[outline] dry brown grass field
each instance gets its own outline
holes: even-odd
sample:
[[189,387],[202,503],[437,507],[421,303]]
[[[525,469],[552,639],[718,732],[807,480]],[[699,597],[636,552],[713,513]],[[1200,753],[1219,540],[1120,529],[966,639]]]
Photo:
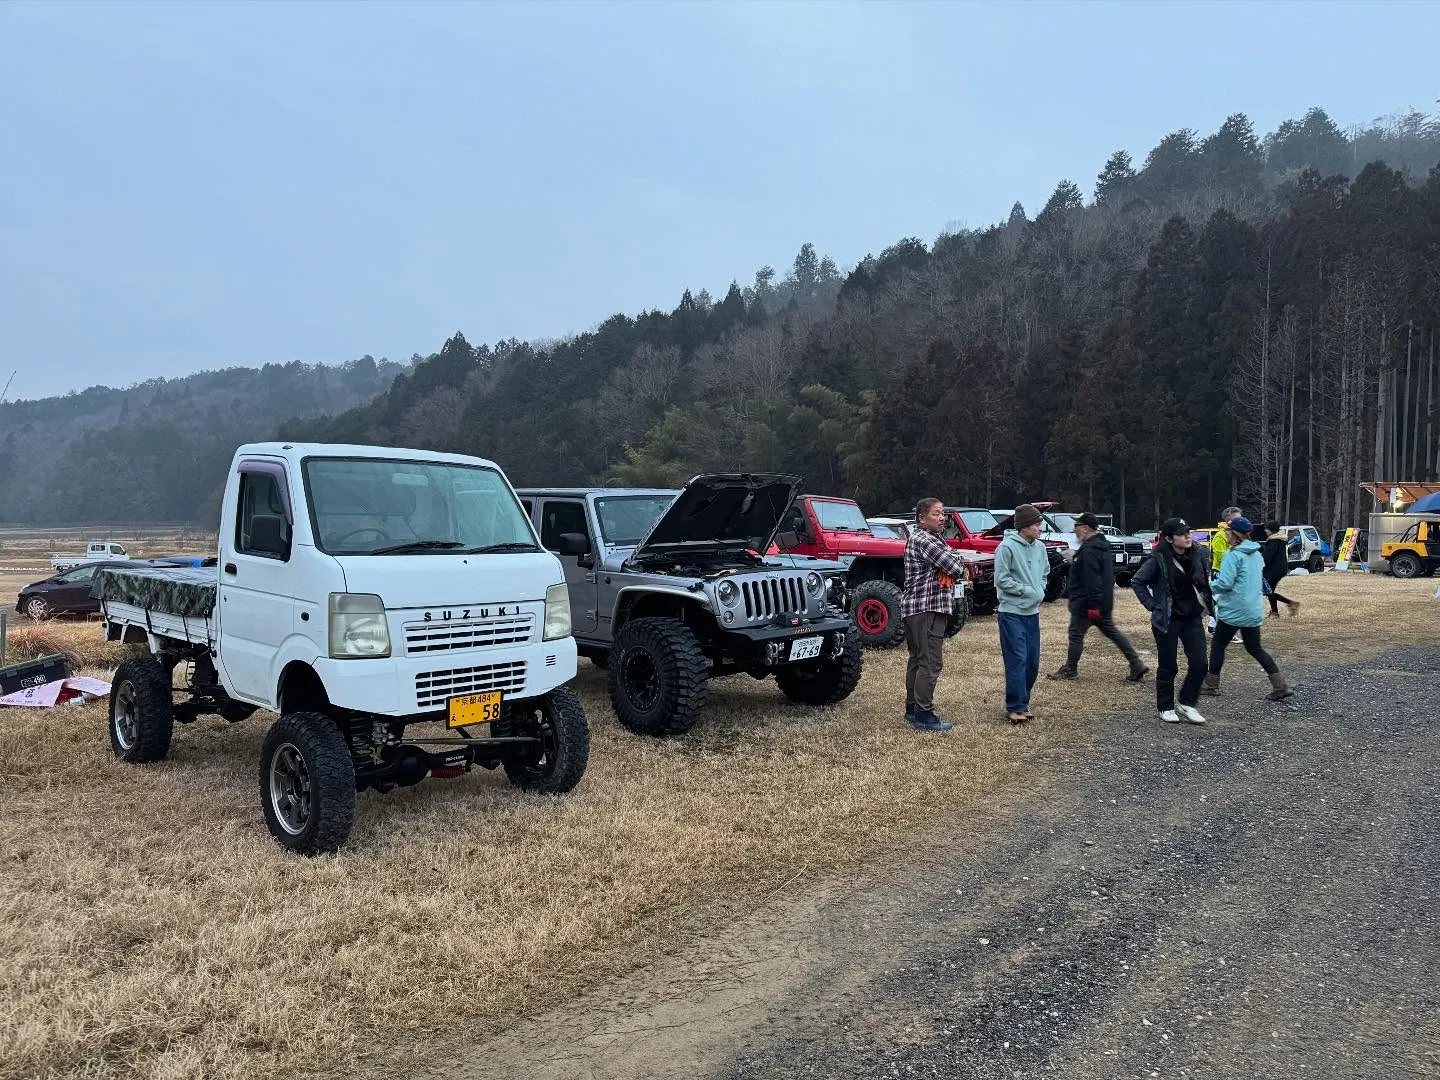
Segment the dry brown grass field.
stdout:
[[[715,684],[707,717],[689,737],[663,743],[632,736],[614,723],[600,672],[582,660],[578,684],[594,730],[590,771],[568,797],[525,796],[488,772],[362,798],[351,843],[340,855],[310,861],[284,853],[266,833],[258,804],[257,759],[268,716],[231,726],[213,717],[179,729],[168,761],[138,768],[115,762],[108,747],[104,703],[42,711],[0,710],[0,780],[7,803],[0,821],[0,1001],[0,1077],[262,1077],[299,1075],[397,1075],[653,957],[695,933],[763,909],[809,882],[901,849],[921,828],[988,814],[1004,801],[1036,796],[1038,759],[1056,745],[1083,745],[1095,720],[1122,712],[1153,724],[1153,681],[1128,686],[1118,652],[1092,635],[1078,682],[1038,684],[1035,723],[1018,729],[1004,722],[994,619],[978,619],[950,642],[937,708],[958,726],[949,736],[919,735],[902,725],[903,652],[868,653],[862,686],[844,705],[822,712],[787,705],[772,685],[738,677]],[[1436,582],[1331,574],[1287,583],[1303,614],[1267,624],[1267,645],[1282,663],[1348,663],[1387,645],[1440,640]],[[1236,644],[1210,728],[1175,730],[1175,739],[1223,738],[1227,726],[1265,723],[1264,678]],[[94,667],[114,662],[93,624],[55,622],[21,630],[13,641],[26,654],[62,646]],[[1044,670],[1063,657],[1065,610],[1057,603],[1043,611]],[[1152,644],[1144,611],[1123,594],[1116,613],[1143,651]]]

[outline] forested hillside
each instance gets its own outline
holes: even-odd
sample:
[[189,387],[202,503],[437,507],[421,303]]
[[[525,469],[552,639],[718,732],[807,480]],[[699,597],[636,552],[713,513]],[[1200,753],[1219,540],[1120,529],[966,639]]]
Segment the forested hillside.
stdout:
[[0,405],[0,524],[199,522],[208,520],[236,444],[273,437],[287,418],[341,413],[382,393],[404,367],[367,357],[338,367],[296,363],[205,372],[179,379],[154,379],[126,389],[96,387],[65,396]]
[[1232,498],[1256,512],[1338,526],[1369,510],[1361,479],[1434,476],[1440,451],[1436,389],[1440,352],[1440,120],[1414,112],[1346,135],[1317,108],[1260,139],[1242,114],[1205,137],[1186,129],[1167,136],[1137,163],[1123,150],[1112,154],[1087,194],[1066,179],[1033,217],[1018,203],[1004,224],[944,234],[932,244],[905,238],[842,275],[807,244],[781,281],[769,267],[719,300],[686,291],[674,312],[612,317],[593,331],[542,349],[513,341],[474,347],[458,334],[373,403],[332,420],[288,425],[286,434],[464,450],[499,459],[517,482],[672,484],[699,470],[743,467],[800,471],[809,490],[855,496],[872,512],[908,507],[920,494],[994,506],[1041,497],[1121,515],[1135,528],[1177,511],[1207,521]]
[[[800,471],[810,491],[856,496],[871,513],[904,508],[924,493],[993,507],[1039,497],[1115,514],[1135,528],[1176,512],[1207,521],[1227,502],[1329,528],[1354,521],[1371,506],[1360,480],[1434,476],[1440,468],[1440,118],[1412,112],[1345,133],[1317,108],[1261,138],[1239,113],[1211,134],[1174,131],[1141,158],[1116,150],[1091,185],[1063,179],[1036,214],[1017,203],[1004,223],[900,241],[843,272],[807,243],[783,276],[768,267],[719,296],[685,290],[675,310],[613,316],[589,332],[554,343],[470,344],[461,333],[390,381],[393,368],[345,368],[343,401],[279,388],[276,374],[235,372],[234,405],[210,398],[199,408],[172,382],[120,417],[114,391],[91,391],[59,402],[98,398],[81,422],[46,418],[44,401],[0,409],[0,520],[192,519],[204,513],[235,442],[267,435],[461,450],[498,459],[517,483],[677,483],[698,470],[748,468]],[[323,383],[337,369],[305,369]]]

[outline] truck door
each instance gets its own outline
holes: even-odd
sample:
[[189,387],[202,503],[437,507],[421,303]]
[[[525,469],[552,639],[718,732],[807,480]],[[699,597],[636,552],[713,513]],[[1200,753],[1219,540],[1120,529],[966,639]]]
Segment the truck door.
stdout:
[[595,570],[599,557],[597,537],[589,527],[584,500],[575,498],[548,498],[541,503],[540,524],[541,543],[547,550],[558,553],[561,536],[568,533],[586,536],[590,546],[589,556],[559,555],[564,570],[569,591],[573,632],[578,635],[594,632],[598,626],[598,583]]
[[291,632],[295,617],[295,591],[291,562],[293,512],[283,463],[275,460],[258,459],[240,462],[233,523],[222,522],[222,540],[219,573],[219,662],[232,695],[269,706],[275,704],[279,673],[275,669],[279,649]]

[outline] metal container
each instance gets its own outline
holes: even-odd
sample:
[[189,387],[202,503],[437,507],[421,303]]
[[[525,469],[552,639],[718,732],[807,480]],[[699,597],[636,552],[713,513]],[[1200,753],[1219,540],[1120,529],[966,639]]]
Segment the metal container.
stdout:
[[1440,521],[1440,515],[1426,514],[1382,513],[1372,513],[1370,517],[1368,544],[1368,562],[1370,573],[1389,573],[1388,560],[1381,557],[1380,553],[1384,544],[1399,541],[1405,532],[1419,521],[1425,520]]

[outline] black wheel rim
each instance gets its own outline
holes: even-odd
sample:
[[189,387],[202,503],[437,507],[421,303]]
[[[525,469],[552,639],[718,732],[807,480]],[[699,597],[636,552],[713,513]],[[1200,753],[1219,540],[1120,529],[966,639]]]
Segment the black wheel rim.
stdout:
[[278,747],[272,755],[269,776],[271,808],[280,826],[292,837],[303,833],[312,816],[313,794],[309,771],[301,751],[292,743],[287,742]]
[[538,743],[526,754],[525,763],[528,767],[541,772],[546,772],[553,768],[558,752],[558,743],[555,726],[547,708],[543,706],[537,706],[529,711],[522,722],[522,733],[537,739]]
[[635,707],[646,712],[655,705],[659,698],[661,690],[659,670],[652,655],[646,650],[637,648],[627,651],[623,659],[621,671],[621,682],[627,697]]
[[126,681],[120,683],[113,691],[113,708],[115,741],[121,750],[130,751],[135,747],[138,737],[138,707],[133,683]]

